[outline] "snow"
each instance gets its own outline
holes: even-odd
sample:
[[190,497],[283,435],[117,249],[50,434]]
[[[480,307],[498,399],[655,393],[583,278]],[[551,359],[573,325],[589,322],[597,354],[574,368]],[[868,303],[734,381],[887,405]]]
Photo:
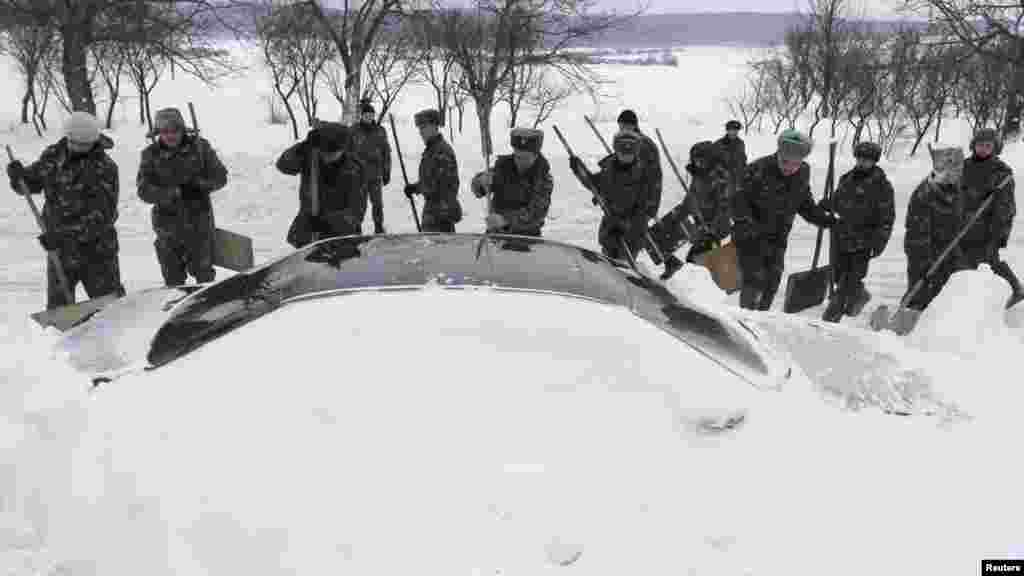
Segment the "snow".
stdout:
[[[817,321],[821,307],[796,315],[761,313],[739,311],[700,268],[684,267],[668,285],[700,303],[747,320],[800,367],[778,393],[721,382],[703,371],[701,359],[618,310],[582,301],[546,301],[536,296],[442,291],[309,302],[279,311],[160,370],[92,387],[61,358],[80,341],[41,330],[26,318],[43,304],[44,263],[25,202],[12,194],[0,195],[0,229],[7,255],[0,268],[0,554],[0,571],[15,575],[207,574],[384,573],[531,574],[560,569],[592,574],[805,574],[972,573],[981,558],[1024,557],[1018,463],[1022,397],[1016,356],[1024,347],[1024,306],[1005,313],[1006,287],[986,270],[956,274],[908,338],[863,330],[875,305],[895,306],[906,287],[901,228],[909,195],[932,166],[924,150],[908,159],[904,147],[883,164],[897,191],[897,228],[887,249],[873,264],[866,283],[875,297],[861,316],[834,327]],[[290,128],[265,123],[267,78],[258,70],[227,79],[213,90],[183,76],[157,86],[154,106],[196,104],[201,127],[228,165],[230,184],[215,196],[218,225],[254,237],[258,264],[287,252],[283,237],[296,207],[295,180],[274,171],[274,158],[292,142]],[[580,156],[592,166],[604,151],[581,118],[586,113],[609,136],[620,108],[633,107],[647,133],[659,127],[680,166],[693,141],[717,138],[729,116],[721,98],[742,87],[742,67],[752,50],[690,47],[679,55],[679,68],[603,66],[612,83],[600,103],[581,97],[552,118]],[[145,134],[131,100],[115,112],[113,157],[121,169],[121,269],[130,292],[160,285],[147,208],[134,196],[133,181]],[[575,182],[556,138],[545,146],[556,184],[546,236],[594,248],[599,211]],[[57,137],[54,129],[42,140],[17,123],[17,81],[0,88],[0,142],[29,160]],[[414,172],[420,149],[411,115],[431,102],[428,89],[414,86],[393,109],[407,166]],[[484,167],[471,110],[454,141],[463,183]],[[394,232],[414,231],[397,161],[385,205],[386,225]],[[789,243],[787,273],[808,267],[816,230],[798,219]],[[742,427],[720,435],[696,434],[698,421],[743,413]],[[325,371],[304,374],[280,335],[292,340],[309,331],[302,358],[317,358]],[[1003,258],[1024,274],[1024,237],[1019,220]],[[459,230],[481,231],[484,205],[463,192],[466,217]],[[825,180],[828,147],[816,146],[809,159],[816,192]],[[776,137],[768,132],[745,136],[751,159],[771,151]],[[967,144],[967,123],[944,119],[943,140]],[[678,203],[681,188],[667,171],[662,212]],[[1001,157],[1020,172],[1020,143],[1008,142]],[[842,135],[837,174],[854,165]],[[445,350],[433,349],[442,313],[445,320]],[[337,116],[337,108],[325,94],[321,117]],[[139,334],[160,318],[139,316]],[[252,61],[252,51],[233,46],[234,53]],[[236,375],[246,365],[260,378]]]

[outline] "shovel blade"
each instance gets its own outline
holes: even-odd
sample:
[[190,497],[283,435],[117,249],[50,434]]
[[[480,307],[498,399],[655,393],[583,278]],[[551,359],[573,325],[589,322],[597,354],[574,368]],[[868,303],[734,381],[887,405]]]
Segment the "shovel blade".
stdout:
[[29,316],[42,327],[52,327],[60,331],[64,332],[85,321],[92,315],[118,299],[117,295],[107,295],[101,297],[49,310],[40,311]]
[[872,314],[870,320],[870,325],[873,331],[889,330],[899,335],[905,335],[911,333],[920,317],[921,312],[913,309],[905,308],[899,309],[895,314],[890,316],[889,308],[885,305],[880,305]]

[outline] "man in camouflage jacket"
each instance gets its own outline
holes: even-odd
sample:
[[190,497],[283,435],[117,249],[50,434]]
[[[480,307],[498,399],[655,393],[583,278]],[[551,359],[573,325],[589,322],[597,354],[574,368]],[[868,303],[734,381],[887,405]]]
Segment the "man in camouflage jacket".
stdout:
[[391,154],[386,131],[376,120],[375,109],[368,100],[363,100],[360,109],[360,120],[353,129],[353,147],[365,170],[364,176],[369,203],[372,207],[372,214],[375,234],[385,234],[382,198],[382,186],[389,185],[391,170]]
[[[960,231],[963,221],[963,200],[960,189],[964,153],[958,148],[936,148],[932,150],[933,172],[919,184],[910,198],[905,221],[904,250],[907,258],[908,274],[908,290],[924,277],[928,270]],[[962,267],[963,262],[962,243],[955,247],[932,276],[928,278],[922,287],[908,302],[908,309],[924,310],[941,290],[953,272]]]
[[645,212],[649,221],[657,218],[661,202],[663,183],[663,175],[659,149],[656,143],[639,129],[638,118],[635,112],[627,109],[620,113],[617,119],[620,132],[631,132],[638,137],[636,152],[638,165],[643,172],[647,181],[647,188],[645,202]]
[[45,203],[42,215],[46,230],[37,238],[46,251],[56,251],[69,286],[62,286],[51,261],[47,261],[47,310],[74,303],[76,285],[82,282],[89,298],[95,298],[112,294],[125,295],[119,268],[119,245],[115,224],[118,217],[119,185],[118,167],[105,151],[113,146],[112,139],[100,134],[97,118],[85,112],[74,112],[66,124],[64,138],[45,149],[38,160],[26,167],[16,160],[7,165],[7,172],[13,189],[20,193],[20,183],[24,182],[30,194],[44,194]]
[[838,322],[844,314],[855,316],[871,296],[864,287],[863,281],[867,274],[870,260],[882,254],[890,238],[895,218],[894,190],[885,173],[877,164],[881,155],[881,148],[873,142],[859,142],[853,150],[857,164],[854,168],[841,176],[835,191],[826,206],[840,217],[832,230],[837,250],[834,271],[838,288],[834,293],[823,315],[825,321]]
[[199,283],[212,282],[215,278],[213,259],[215,224],[210,194],[224,187],[227,182],[227,171],[209,142],[195,133],[187,132],[181,112],[175,108],[166,108],[157,112],[154,122],[156,140],[142,151],[136,182],[138,197],[147,204],[152,204],[151,219],[156,238],[154,245],[165,285],[176,286],[184,284],[189,274]]
[[810,166],[802,160],[810,154],[812,144],[808,138],[795,130],[786,130],[778,137],[778,151],[774,154],[762,157],[746,166],[742,184],[733,197],[733,238],[736,244],[743,283],[741,290],[740,306],[747,309],[769,310],[781,281],[789,235],[797,213],[812,225],[829,228],[835,223],[835,217],[814,201],[810,189]]
[[549,163],[541,153],[543,134],[539,129],[514,128],[510,135],[513,154],[498,156],[492,170],[478,174],[473,180],[472,189],[474,195],[480,198],[490,194],[490,213],[487,217],[487,231],[491,232],[539,237],[549,209],[553,184]]
[[715,142],[723,153],[726,167],[729,174],[729,193],[731,197],[742,178],[747,161],[745,143],[739,136],[739,132],[742,126],[738,120],[730,120],[725,124],[726,134]]
[[[962,247],[965,258],[964,265],[975,270],[982,263],[988,264],[994,273],[1005,279],[1013,291],[1007,306],[1011,306],[1024,299],[1024,291],[1019,280],[1006,262],[999,257],[999,250],[1007,247],[1015,216],[1015,188],[1011,168],[998,157],[1003,146],[994,129],[980,129],[971,141],[972,156],[964,161],[962,184],[965,218],[970,217],[989,194],[995,194],[994,199],[987,212],[978,219],[962,240]],[[1012,179],[1002,187],[996,188],[1008,176]]]
[[437,110],[429,109],[415,113],[414,120],[425,146],[418,169],[418,181],[407,185],[404,191],[407,197],[411,198],[417,194],[422,195],[425,201],[422,212],[422,232],[455,233],[455,225],[462,220],[463,212],[458,198],[459,178],[457,159],[454,151],[440,132],[441,116]]
[[[367,206],[366,182],[363,163],[350,151],[352,137],[350,128],[339,123],[323,122],[307,134],[306,139],[288,148],[277,160],[276,167],[283,174],[300,176],[299,197],[299,210],[292,222],[286,237],[288,243],[297,248],[303,247],[314,241],[329,237],[361,234]],[[314,157],[318,163],[317,197],[318,201],[317,214],[313,214],[311,169]]]
[[[607,209],[600,222],[598,233],[598,241],[604,255],[610,259],[627,260],[627,254],[623,252],[623,243],[634,259],[644,244],[644,235],[648,218],[649,178],[637,153],[641,139],[632,131],[620,131],[613,139],[614,153],[602,159],[599,163],[600,171],[596,174],[590,173],[580,158],[573,155],[570,159],[570,168],[585,187],[599,195],[603,199]],[[595,197],[592,203],[599,204]]]

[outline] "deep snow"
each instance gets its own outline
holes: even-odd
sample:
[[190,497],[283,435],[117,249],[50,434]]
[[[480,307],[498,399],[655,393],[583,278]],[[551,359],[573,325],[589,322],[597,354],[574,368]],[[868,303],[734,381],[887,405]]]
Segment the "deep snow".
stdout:
[[[680,440],[668,403],[627,387],[651,382],[631,379],[591,393],[564,419],[567,399],[535,385],[515,392],[498,385],[536,363],[503,364],[464,340],[438,362],[407,360],[426,334],[389,311],[384,323],[377,303],[351,307],[330,331],[361,335],[351,363],[339,352],[330,357],[338,381],[314,382],[284,371],[271,385],[232,379],[230,365],[218,366],[206,377],[174,382],[170,375],[89,393],[87,381],[53,359],[54,335],[32,327],[26,315],[42,306],[43,259],[26,205],[13,194],[0,195],[0,232],[8,255],[0,265],[3,299],[0,405],[0,568],[11,574],[93,574],[90,558],[108,574],[233,572],[277,574],[352,568],[358,574],[450,568],[453,573],[537,573],[547,558],[581,557],[568,568],[589,573],[796,574],[821,572],[961,574],[976,570],[980,558],[1024,556],[1019,489],[1020,388],[1016,356],[1024,347],[1024,312],[1002,313],[1005,285],[986,271],[957,274],[909,338],[860,331],[877,303],[895,304],[905,288],[901,228],[907,197],[929,168],[926,153],[907,160],[883,162],[897,190],[897,229],[883,257],[873,262],[867,285],[875,296],[862,317],[833,328],[815,320],[821,308],[799,315],[730,312],[752,319],[802,370],[781,393],[735,393],[728,401],[749,408],[749,428],[724,440]],[[215,196],[217,224],[254,237],[258,262],[286,252],[283,237],[295,208],[295,180],[276,173],[272,161],[291,141],[289,128],[265,123],[266,77],[257,70],[210,90],[184,77],[157,87],[155,106],[196,104],[202,128],[230,168],[229,186]],[[725,48],[692,48],[679,52],[680,68],[604,67],[616,84],[598,106],[581,97],[554,117],[579,155],[593,165],[603,151],[580,116],[590,113],[609,137],[620,108],[633,107],[647,132],[660,128],[680,166],[693,141],[717,138],[728,115],[720,98],[741,84],[740,67],[751,52]],[[120,235],[124,281],[130,291],[159,285],[147,208],[134,196],[134,176],[144,136],[131,101],[117,111],[114,157],[121,169]],[[544,147],[557,183],[546,235],[593,248],[599,214],[572,177],[557,140],[550,134]],[[669,379],[675,397],[709,410],[718,396],[682,362],[661,365],[629,347],[635,369]],[[33,159],[57,134],[42,140],[16,123],[17,82],[7,82],[0,94],[0,144],[11,144],[20,158]],[[413,87],[394,109],[407,166],[413,174],[421,147],[410,118],[429,101],[426,89]],[[383,379],[371,367],[414,375],[440,368],[474,376],[501,393],[493,399],[443,380]],[[705,271],[688,269],[674,277],[670,287],[714,306],[735,304],[711,286]],[[384,209],[389,230],[414,231],[396,161]],[[475,122],[467,115],[465,130],[454,139],[464,185],[482,167]],[[787,272],[808,266],[816,231],[798,219],[787,256]],[[275,329],[269,322],[220,347],[264,359],[281,347],[258,348]],[[629,330],[614,317],[571,306],[576,325],[595,331]],[[482,230],[482,205],[464,187],[465,230]],[[1005,258],[1024,273],[1024,243],[1019,220]],[[828,148],[819,144],[812,155],[814,192],[821,194]],[[503,301],[499,316],[545,319],[532,307]],[[772,151],[773,134],[746,136],[750,158]],[[327,330],[314,305],[295,309],[293,321]],[[942,140],[967,143],[967,126],[947,118]],[[666,165],[664,212],[677,203],[680,188]],[[520,425],[525,435],[494,445],[482,441]],[[1020,145],[1008,142],[1002,158],[1019,170]],[[442,306],[447,296],[430,293],[424,303]],[[836,161],[840,173],[853,165],[844,153]],[[495,132],[499,152],[507,149],[503,133]],[[353,399],[377,409],[352,410]],[[916,416],[884,415],[879,407]]]

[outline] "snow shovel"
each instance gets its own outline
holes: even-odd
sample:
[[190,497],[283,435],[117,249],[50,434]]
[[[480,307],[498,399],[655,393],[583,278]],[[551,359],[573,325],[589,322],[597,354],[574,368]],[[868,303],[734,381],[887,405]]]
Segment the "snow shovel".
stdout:
[[[254,266],[254,251],[252,239],[246,236],[220,228],[215,228],[214,233],[212,259],[214,266],[220,267],[237,272],[249,269]],[[194,133],[198,136],[199,130],[194,105],[189,101],[188,106]]]
[[[825,300],[829,286],[832,280],[833,270],[832,265],[818,266],[822,246],[824,229],[819,227],[817,235],[815,249],[810,270],[793,273],[788,277],[785,292],[783,311],[787,313],[797,313],[822,304]],[[831,198],[834,179],[834,162],[837,142],[831,141],[829,152],[830,157],[826,179],[824,195],[826,200]]]
[[1002,188],[1012,180],[1012,175],[1008,175],[984,201],[945,249],[941,253],[922,278],[918,280],[902,298],[894,314],[890,317],[887,305],[881,305],[871,314],[870,325],[875,332],[887,329],[892,331],[899,335],[905,335],[914,329],[922,311],[906,308],[910,301],[923,288],[925,284],[935,273],[977,220],[993,201],[995,192]]
[[[393,115],[389,113],[389,120],[392,131],[392,136],[394,141],[396,153],[398,157],[404,181],[407,187],[409,185],[409,181],[405,165],[398,138]],[[412,197],[407,196],[411,209],[416,228],[418,232],[422,232],[421,226],[415,203]]]

